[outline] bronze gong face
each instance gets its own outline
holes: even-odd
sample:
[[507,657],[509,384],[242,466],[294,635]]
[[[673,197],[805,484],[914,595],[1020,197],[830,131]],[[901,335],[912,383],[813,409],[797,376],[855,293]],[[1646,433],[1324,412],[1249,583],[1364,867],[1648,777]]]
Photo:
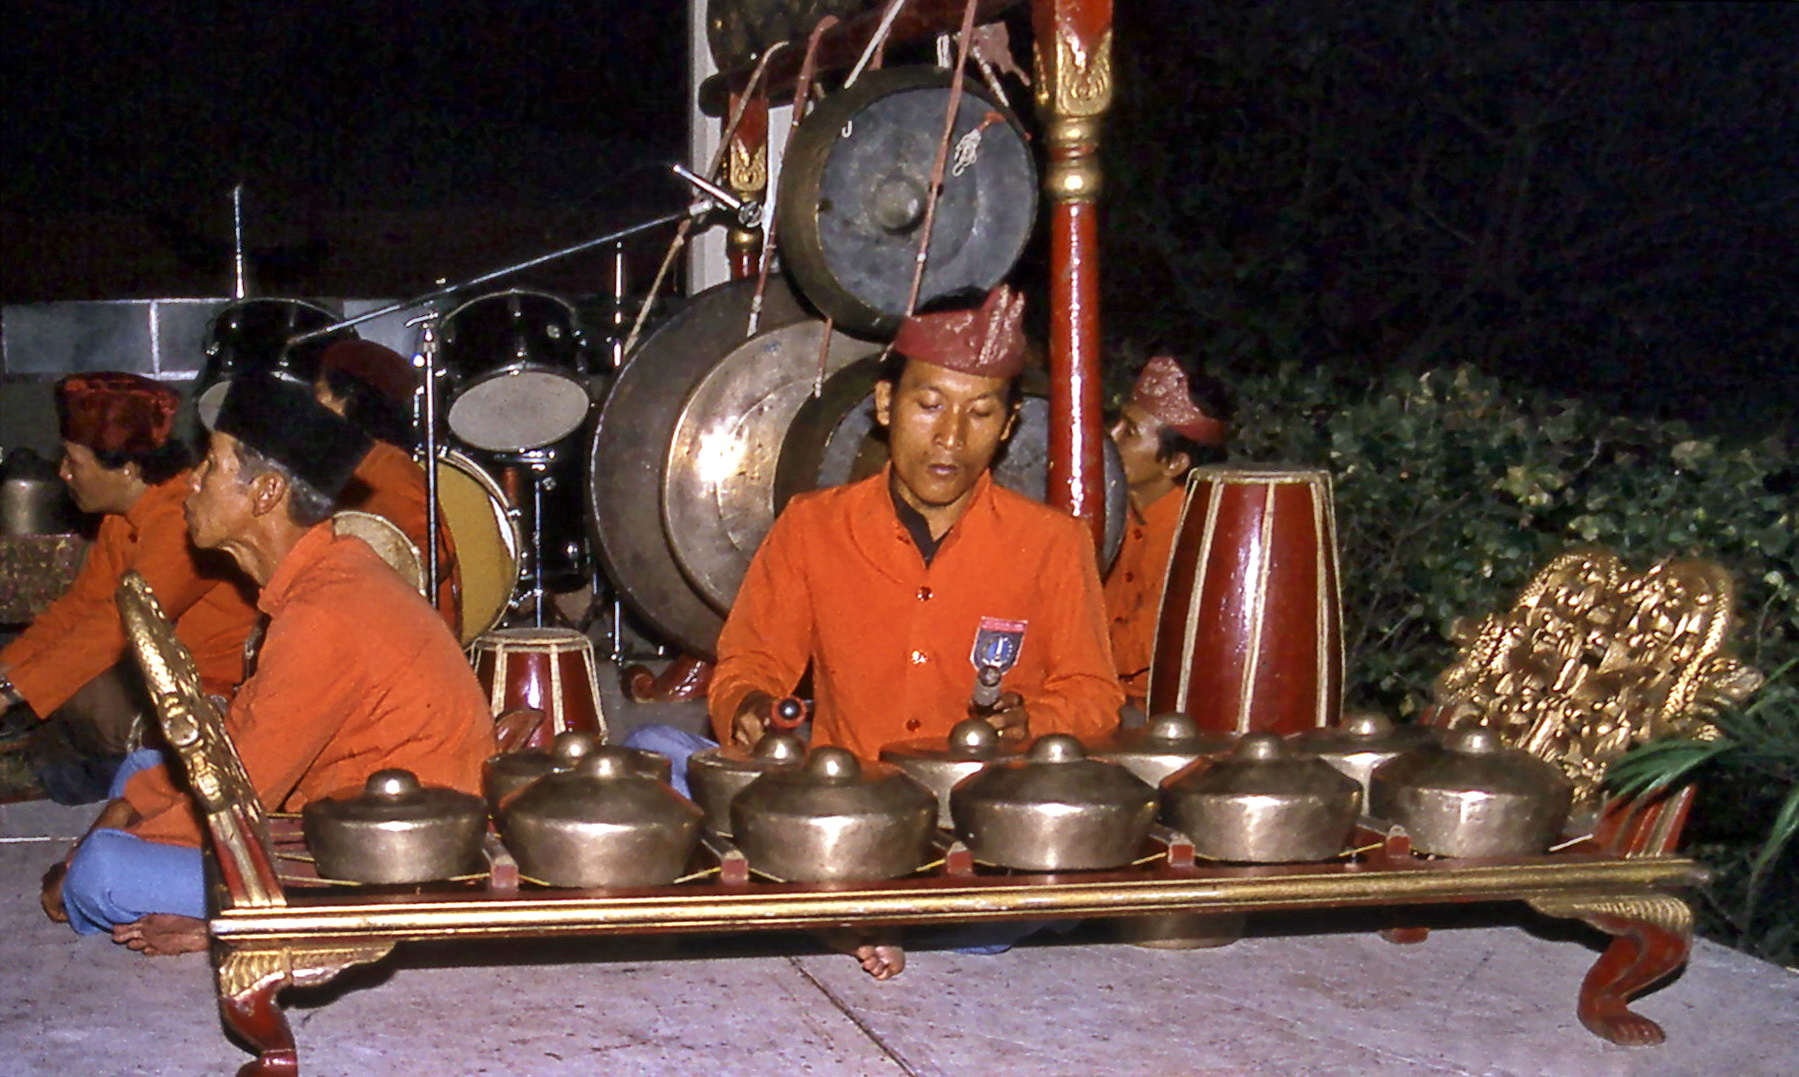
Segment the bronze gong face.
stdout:
[[[927,197],[950,99],[949,76],[933,67],[899,67],[866,73],[854,85],[826,97],[803,120],[784,156],[776,209],[782,259],[805,297],[843,328],[879,337],[891,336],[904,316],[925,224]],[[1037,177],[1029,145],[1003,101],[994,101],[984,87],[964,81],[941,190],[930,229],[931,239],[917,305],[965,290],[987,291],[1006,277],[1019,258],[1035,224]]]

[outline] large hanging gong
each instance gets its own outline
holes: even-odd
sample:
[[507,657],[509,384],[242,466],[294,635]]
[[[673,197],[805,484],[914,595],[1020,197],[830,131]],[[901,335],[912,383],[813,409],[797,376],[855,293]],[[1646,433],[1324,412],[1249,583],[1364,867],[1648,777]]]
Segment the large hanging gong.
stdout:
[[[929,67],[901,67],[872,72],[818,104],[802,121],[784,156],[776,209],[779,243],[784,264],[805,297],[844,328],[883,337],[892,335],[905,312],[924,223],[929,185],[950,96],[948,72]],[[1036,215],[1036,171],[1024,133],[1003,103],[994,101],[983,88],[965,79],[918,303],[969,289],[988,291],[1010,272],[1028,240]]]
[[[744,334],[754,280],[729,282],[695,296],[634,350],[618,373],[597,417],[589,464],[591,491],[589,510],[597,555],[620,596],[663,637],[695,653],[710,654],[723,617],[684,576],[662,526],[662,496],[670,445],[688,395],[723,357],[746,344]],[[809,319],[782,281],[770,280],[761,317],[762,333],[771,333]]]

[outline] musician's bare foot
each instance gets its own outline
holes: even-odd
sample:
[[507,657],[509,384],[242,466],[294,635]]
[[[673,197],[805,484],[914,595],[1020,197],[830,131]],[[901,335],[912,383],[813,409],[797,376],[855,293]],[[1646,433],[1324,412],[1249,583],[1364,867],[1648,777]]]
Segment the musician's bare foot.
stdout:
[[865,971],[877,980],[886,980],[897,976],[904,970],[906,961],[904,949],[898,944],[868,942],[857,946],[853,954]]
[[854,930],[833,930],[819,933],[821,938],[831,948],[856,958],[863,970],[877,980],[888,980],[898,975],[904,970],[906,962],[904,948],[891,937],[876,938]]
[[208,939],[205,920],[171,914],[149,914],[131,923],[116,925],[113,930],[113,941],[148,956],[164,956],[202,951],[206,946]]

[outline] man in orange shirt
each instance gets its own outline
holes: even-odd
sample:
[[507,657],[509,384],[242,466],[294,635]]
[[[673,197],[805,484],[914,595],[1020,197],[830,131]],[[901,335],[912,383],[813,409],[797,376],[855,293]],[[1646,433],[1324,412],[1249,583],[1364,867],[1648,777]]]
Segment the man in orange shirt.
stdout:
[[[423,783],[475,792],[483,760],[494,751],[493,724],[484,696],[455,639],[435,612],[359,539],[336,536],[328,521],[336,497],[369,445],[360,431],[323,408],[299,384],[254,375],[233,380],[213,425],[212,442],[185,506],[194,544],[226,552],[262,588],[258,604],[271,618],[256,670],[233,701],[225,722],[259,798],[266,809],[295,811],[314,799],[358,790],[371,773],[391,766],[412,770]],[[115,940],[150,954],[182,952],[205,945],[205,897],[198,822],[191,802],[154,760],[134,755],[97,823],[68,859],[66,878],[54,869],[45,882],[44,905],[53,918],[66,917],[80,934],[110,931]]]
[[[989,466],[1017,418],[1016,378],[1023,366],[1022,299],[1001,286],[979,306],[921,314],[904,322],[875,391],[875,417],[888,434],[890,464],[870,479],[793,498],[752,560],[720,637],[707,706],[718,739],[751,746],[765,733],[774,702],[792,693],[809,668],[815,700],[812,743],[846,747],[868,760],[890,741],[942,736],[969,714],[979,665],[992,664],[1003,670],[1003,694],[987,718],[1009,739],[1063,732],[1091,738],[1115,728],[1122,697],[1111,666],[1093,544],[1086,527],[1065,514],[994,485]],[[904,953],[892,940],[852,936],[835,941],[880,980],[904,969]],[[982,932],[984,949],[1003,949],[1031,927]],[[665,751],[669,740],[654,737],[626,741]]]
[[[392,350],[372,341],[350,338],[334,343],[321,354],[314,390],[317,401],[360,428],[374,443],[343,493],[340,507],[380,515],[401,529],[419,552],[422,564],[426,555],[429,527],[425,473],[409,452],[414,442],[410,407],[422,379],[409,362]],[[447,527],[440,526],[438,535],[439,581],[437,606],[454,633],[460,631],[460,577],[456,553]]]
[[71,587],[0,654],[0,708],[21,704],[54,723],[82,758],[74,764],[52,760],[39,768],[47,789],[60,801],[79,802],[100,799],[148,707],[134,668],[120,665],[126,646],[113,593],[126,570],[142,573],[175,625],[177,636],[192,653],[207,691],[228,696],[244,677],[243,643],[258,617],[247,581],[224,556],[199,552],[190,545],[180,508],[187,491],[192,453],[171,431],[180,397],[167,387],[134,374],[101,372],[66,376],[54,388],[64,452],[60,474],[82,511],[103,514],[97,539]]
[[1131,515],[1119,553],[1105,583],[1105,600],[1110,622],[1110,641],[1119,679],[1132,706],[1144,705],[1162,592],[1183,506],[1186,475],[1196,466],[1223,461],[1229,433],[1227,400],[1221,385],[1169,356],[1159,355],[1148,360],[1110,433],[1118,450],[1129,491]]
[[896,337],[893,361],[875,388],[875,417],[888,433],[890,463],[878,476],[794,498],[757,551],[719,638],[718,661],[707,699],[719,739],[751,745],[762,736],[773,701],[792,692],[809,665],[815,694],[813,743],[843,746],[870,760],[891,741],[944,735],[967,715],[978,666],[992,656],[1004,667],[1002,701],[990,720],[1009,739],[1058,732],[1094,737],[1115,727],[1121,697],[1110,669],[1093,543],[1078,520],[994,484],[989,465],[1016,419],[1012,383],[1023,367],[1022,300],[1001,287],[982,306],[909,318]]

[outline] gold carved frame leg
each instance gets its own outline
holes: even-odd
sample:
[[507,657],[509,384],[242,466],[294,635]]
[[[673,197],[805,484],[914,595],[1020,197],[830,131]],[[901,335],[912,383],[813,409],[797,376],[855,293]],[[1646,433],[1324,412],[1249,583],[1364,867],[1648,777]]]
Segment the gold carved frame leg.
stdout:
[[348,945],[300,945],[262,949],[226,949],[219,960],[217,973],[221,1015],[226,1028],[258,1054],[238,1071],[238,1077],[295,1077],[298,1073],[298,1060],[292,1030],[276,996],[288,986],[311,986],[326,983],[350,966],[378,961],[392,951],[392,941]]
[[1662,1043],[1666,1035],[1657,1023],[1628,1009],[1629,998],[1659,982],[1686,964],[1692,943],[1693,913],[1688,902],[1668,894],[1657,893],[1631,896],[1570,894],[1547,896],[1529,900],[1530,907],[1548,916],[1581,920],[1613,937],[1611,942],[1589,971],[1579,991],[1578,1014],[1583,1025],[1602,1038],[1624,1046],[1652,1046]]

